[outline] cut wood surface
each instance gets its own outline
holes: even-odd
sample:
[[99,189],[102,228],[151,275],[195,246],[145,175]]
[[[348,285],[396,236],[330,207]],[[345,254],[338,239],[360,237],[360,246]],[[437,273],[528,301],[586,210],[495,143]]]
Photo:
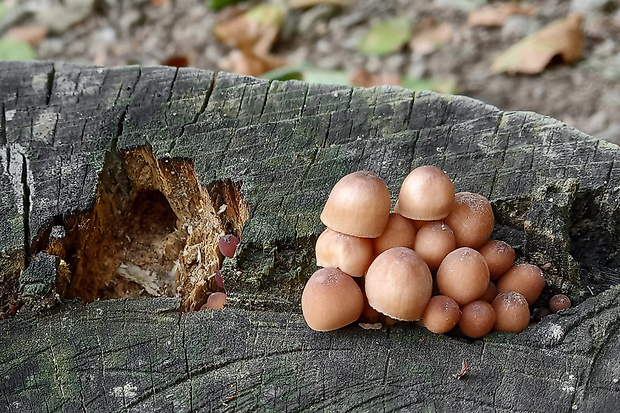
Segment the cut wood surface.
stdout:
[[[0,320],[0,411],[301,411],[457,411],[522,412],[615,411],[620,404],[620,309],[618,220],[620,199],[619,148],[594,139],[553,119],[532,113],[504,112],[473,99],[388,87],[366,89],[264,80],[187,68],[98,68],[40,62],[0,62],[0,269],[3,310],[18,298],[28,305],[14,317]],[[567,292],[578,306],[547,318],[518,335],[494,333],[479,341],[433,334],[409,324],[370,332],[355,325],[327,334],[309,330],[300,313],[301,289],[315,267],[313,245],[323,228],[318,216],[332,186],[342,175],[364,168],[384,178],[395,202],[400,183],[413,167],[425,164],[440,166],[453,179],[457,191],[479,192],[491,200],[497,220],[494,236],[515,245],[520,258],[544,268],[549,292]],[[138,241],[128,232],[107,235],[105,230],[135,214],[143,218],[151,212],[161,223],[148,242],[165,237],[170,246],[180,239],[178,253],[180,297],[150,284],[152,297],[105,299],[135,284],[106,279],[97,284],[88,276],[129,263],[122,250]],[[216,236],[223,230],[239,233],[242,242],[234,258],[224,259],[222,269],[231,305],[220,311],[179,311],[196,307],[210,286],[199,277],[214,269],[208,254]],[[89,305],[69,299],[95,285]],[[471,374],[459,380],[453,376],[466,358]],[[128,296],[146,295],[144,283]]]

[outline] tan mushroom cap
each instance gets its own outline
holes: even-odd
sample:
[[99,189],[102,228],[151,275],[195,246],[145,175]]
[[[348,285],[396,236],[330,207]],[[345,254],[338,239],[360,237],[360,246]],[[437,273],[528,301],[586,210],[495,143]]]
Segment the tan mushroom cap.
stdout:
[[494,328],[495,331],[511,332],[518,333],[524,330],[529,325],[530,317],[529,307],[527,301],[524,296],[517,292],[511,291],[501,292],[491,303],[496,314],[496,322]]
[[512,267],[501,277],[497,283],[498,292],[515,291],[523,295],[526,299],[529,305],[532,305],[538,298],[544,289],[545,281],[542,271],[539,267],[531,264],[519,264]]
[[555,294],[549,301],[549,310],[553,313],[570,308],[572,304],[570,298],[563,294]]
[[459,327],[466,336],[472,338],[477,338],[482,337],[492,331],[496,321],[496,316],[494,308],[488,302],[481,300],[476,300],[463,307],[461,317],[459,323]]
[[457,303],[450,297],[443,295],[438,295],[431,298],[423,314],[423,323],[426,328],[434,333],[441,334],[448,332],[458,323],[461,315],[461,311]]
[[369,305],[383,314],[395,319],[406,321],[418,320],[422,315],[427,304],[430,300],[433,286],[432,276],[428,267],[421,257],[411,249],[404,247],[396,247],[388,250],[379,255],[373,262],[367,272],[365,282],[365,290]]
[[365,238],[376,238],[382,234],[388,222],[391,205],[391,198],[386,184],[376,175],[367,171],[358,171],[347,175],[340,179],[332,189],[321,215],[321,221],[332,230],[345,234]]
[[414,249],[424,260],[432,271],[437,270],[445,257],[456,248],[456,243],[454,234],[450,227],[441,221],[435,221],[426,224],[419,229],[414,244]]
[[361,290],[355,281],[345,273],[335,268],[321,268],[310,277],[302,293],[302,311],[305,319],[310,328],[319,331],[329,331],[343,327],[357,320],[361,315],[364,305],[364,298]]
[[488,267],[482,255],[477,251],[468,247],[461,247],[448,254],[444,259],[438,268],[436,278],[437,284],[441,293],[452,298],[462,307],[469,303],[482,297],[487,290],[490,279]]
[[455,195],[454,205],[451,212],[443,221],[454,231],[457,247],[461,247],[465,246],[477,249],[486,243],[493,230],[494,224],[494,217],[492,208],[490,202],[483,196],[479,194],[468,192],[460,192]]
[[491,280],[494,281],[500,278],[503,274],[507,272],[513,264],[515,259],[515,252],[512,246],[505,242],[500,240],[490,240],[482,246],[479,251],[484,257],[489,268]]
[[416,236],[416,229],[413,221],[404,217],[397,213],[390,213],[388,223],[383,233],[379,237],[372,240],[375,256],[393,247],[402,247],[413,248]]
[[372,240],[367,238],[363,238],[342,234],[328,228],[318,237],[315,250],[317,265],[323,267],[332,267],[337,268],[351,276],[360,277],[365,273],[374,258],[373,245]]
[[402,215],[411,219],[429,221],[440,220],[448,216],[453,206],[455,193],[453,183],[444,171],[434,166],[427,165],[416,168],[410,172],[403,182],[400,192],[398,202],[398,212]]

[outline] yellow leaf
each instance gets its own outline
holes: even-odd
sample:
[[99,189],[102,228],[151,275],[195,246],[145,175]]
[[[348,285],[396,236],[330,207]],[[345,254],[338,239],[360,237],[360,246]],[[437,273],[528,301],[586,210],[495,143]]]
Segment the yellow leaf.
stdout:
[[578,14],[573,14],[564,19],[557,21],[537,32],[523,39],[498,56],[493,63],[492,70],[496,73],[506,72],[511,73],[536,74],[542,72],[552,59],[559,55],[564,62],[569,63],[576,61],[580,58],[583,51],[583,41],[582,16]]

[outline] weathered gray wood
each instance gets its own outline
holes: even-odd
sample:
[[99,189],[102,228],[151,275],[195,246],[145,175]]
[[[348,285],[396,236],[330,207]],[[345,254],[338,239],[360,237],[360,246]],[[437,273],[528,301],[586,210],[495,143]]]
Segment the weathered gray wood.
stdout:
[[[610,411],[619,401],[620,365],[617,360],[619,316],[618,285],[618,223],[620,176],[615,161],[620,154],[616,146],[592,139],[552,119],[531,113],[503,112],[472,99],[387,87],[367,89],[275,82],[192,69],[150,68],[98,68],[32,63],[0,63],[0,190],[0,276],[16,279],[24,256],[30,262],[48,262],[36,256],[40,233],[93,206],[99,175],[110,153],[147,146],[158,159],[177,158],[190,159],[203,186],[230,179],[238,184],[250,211],[236,258],[224,260],[223,271],[233,308],[217,312],[179,313],[177,299],[156,298],[103,301],[85,305],[66,303],[42,314],[25,311],[1,323],[0,405],[9,411],[110,411],[270,410],[449,411]],[[497,218],[496,234],[516,245],[521,256],[544,267],[551,289],[567,291],[577,300],[608,289],[563,315],[552,317],[518,335],[493,334],[484,340],[470,342],[427,333],[411,325],[384,331],[364,331],[355,326],[325,335],[309,331],[298,312],[302,285],[314,270],[313,243],[323,229],[318,216],[332,185],[345,173],[364,168],[382,176],[396,199],[399,184],[413,166],[432,163],[446,170],[459,190],[477,191],[491,198]],[[464,357],[472,364],[472,376],[459,381],[451,377]],[[25,274],[50,274],[45,268]]]

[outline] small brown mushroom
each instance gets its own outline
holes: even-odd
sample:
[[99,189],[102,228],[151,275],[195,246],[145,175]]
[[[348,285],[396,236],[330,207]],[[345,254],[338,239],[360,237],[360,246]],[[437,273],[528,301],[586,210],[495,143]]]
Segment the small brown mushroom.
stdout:
[[511,332],[518,333],[524,330],[529,325],[530,317],[528,302],[522,294],[512,291],[506,291],[501,293],[493,300],[492,305],[496,315],[496,321],[494,327],[495,331]]
[[454,202],[454,185],[450,179],[444,171],[434,166],[420,166],[411,171],[402,183],[398,201],[398,210],[400,214],[410,219],[430,221],[444,219],[450,212]]
[[435,221],[426,224],[420,228],[417,234],[414,245],[414,249],[424,260],[432,271],[437,270],[443,259],[456,248],[456,244],[454,234],[450,227],[441,221]]
[[391,198],[386,184],[375,174],[365,171],[358,171],[347,175],[340,179],[332,189],[321,215],[321,221],[330,229],[345,234],[365,238],[376,238],[382,234],[387,224],[391,206]]
[[370,266],[366,275],[365,290],[369,305],[385,315],[403,321],[412,321],[421,317],[427,304],[431,297],[433,280],[429,268],[420,256],[411,249],[403,247],[396,247],[388,250],[379,255]]
[[529,305],[532,305],[539,297],[545,285],[545,280],[542,272],[539,267],[531,264],[519,264],[510,268],[499,280],[497,284],[497,288],[499,293],[506,291],[516,291],[523,295],[526,299]]
[[416,229],[412,220],[408,219],[397,213],[390,213],[388,223],[383,233],[379,237],[372,240],[374,248],[375,255],[378,255],[388,249],[395,247],[405,247],[413,249],[416,236]]
[[515,259],[515,252],[512,246],[505,242],[500,240],[490,240],[480,248],[479,251],[485,259],[489,268],[490,276],[491,280],[494,281],[500,278],[503,274],[507,272],[513,264]]
[[443,295],[438,295],[431,298],[423,314],[423,323],[426,328],[434,333],[441,334],[448,332],[458,323],[461,315],[461,311],[457,303],[450,297]]
[[479,194],[468,192],[460,192],[455,195],[454,204],[451,213],[443,220],[453,230],[456,240],[457,247],[469,247],[477,249],[484,245],[493,231],[494,225],[494,217],[491,205],[485,197]]
[[493,301],[497,294],[497,287],[493,281],[490,281],[486,292],[479,299],[487,302],[490,303]]
[[444,259],[438,268],[436,278],[437,284],[441,293],[452,298],[462,307],[471,302],[480,298],[487,290],[490,281],[489,272],[486,262],[479,252],[469,247],[461,247],[448,254]]
[[472,338],[477,338],[482,337],[492,331],[496,321],[496,315],[492,305],[485,301],[480,300],[476,300],[463,307],[461,317],[459,323],[459,327],[466,336]]
[[571,301],[569,297],[563,294],[555,294],[549,301],[549,310],[554,314],[559,311],[567,309],[571,307]]
[[332,267],[337,268],[351,276],[360,277],[366,272],[374,257],[372,240],[367,238],[361,238],[343,234],[337,232],[328,228],[318,237],[315,250],[317,265],[323,267]]
[[305,319],[310,328],[319,331],[329,331],[343,327],[357,320],[361,315],[364,305],[364,298],[361,290],[352,277],[335,268],[322,268],[315,272],[308,281],[302,293],[302,311]]
[[199,310],[212,309],[223,309],[225,303],[227,299],[226,293],[221,292],[213,292],[208,296],[207,301]]

